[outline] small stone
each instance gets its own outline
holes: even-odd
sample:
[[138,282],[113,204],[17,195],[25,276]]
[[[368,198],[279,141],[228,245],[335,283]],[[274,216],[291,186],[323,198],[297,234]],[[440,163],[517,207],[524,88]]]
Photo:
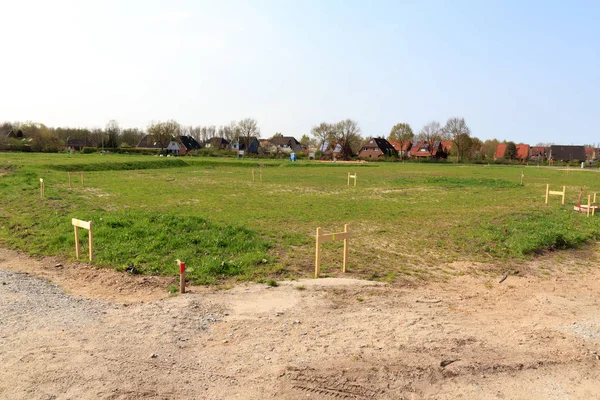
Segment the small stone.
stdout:
[[59,268],[63,266],[61,263],[59,263],[55,265],[55,268]]
[[223,340],[222,344],[223,343],[226,344],[227,342],[228,344],[229,340]]
[[299,324],[302,322],[300,320],[296,320],[295,319],[294,324]]
[[157,358],[158,356],[158,355],[154,353],[152,354],[151,354],[150,358]]

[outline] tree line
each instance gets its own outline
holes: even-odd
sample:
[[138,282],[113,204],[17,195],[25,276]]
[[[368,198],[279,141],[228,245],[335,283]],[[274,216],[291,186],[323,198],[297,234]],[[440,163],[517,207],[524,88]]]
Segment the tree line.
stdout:
[[[261,133],[258,121],[252,118],[247,118],[240,121],[233,121],[226,125],[183,125],[174,120],[160,121],[153,121],[144,130],[137,128],[121,128],[118,122],[114,120],[108,121],[104,128],[80,128],[58,127],[54,128],[38,123],[3,122],[0,126],[0,147],[5,148],[12,140],[13,148],[18,149],[17,140],[8,136],[9,132],[21,131],[32,151],[58,151],[64,149],[70,139],[83,140],[87,146],[101,148],[136,147],[144,135],[150,135],[162,148],[166,148],[171,138],[182,135],[190,136],[200,143],[206,142],[215,137],[220,137],[230,141],[244,141],[249,142],[252,137],[261,138]],[[493,159],[500,140],[494,139],[483,141],[473,136],[464,118],[460,117],[451,117],[442,125],[437,121],[427,122],[416,134],[408,123],[401,122],[392,126],[388,135],[384,137],[391,141],[425,143],[431,148],[439,141],[452,141],[451,154],[459,161],[486,159]],[[338,122],[323,122],[312,127],[309,134],[302,135],[300,143],[318,152],[324,150],[332,150],[337,146],[341,151],[338,158],[348,158],[358,153],[364,142],[374,136],[363,137],[359,124],[353,119],[345,119]],[[271,137],[282,136],[279,132]]]

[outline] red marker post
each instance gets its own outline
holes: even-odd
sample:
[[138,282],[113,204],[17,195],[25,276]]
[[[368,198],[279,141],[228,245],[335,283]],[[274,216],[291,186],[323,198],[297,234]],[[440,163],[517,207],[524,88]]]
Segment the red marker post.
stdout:
[[178,261],[180,270],[180,292],[181,294],[185,293],[185,269],[186,267],[185,262]]

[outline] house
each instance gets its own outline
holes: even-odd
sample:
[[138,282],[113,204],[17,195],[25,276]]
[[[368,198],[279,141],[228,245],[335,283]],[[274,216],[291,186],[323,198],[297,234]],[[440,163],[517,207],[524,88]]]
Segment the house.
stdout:
[[206,148],[220,149],[226,149],[230,146],[230,141],[224,138],[220,137],[214,137],[204,142],[204,144]]
[[529,158],[532,159],[539,161],[546,159],[550,149],[544,146],[531,146],[530,149],[529,154]]
[[[520,143],[521,144],[516,144],[516,153],[515,158],[519,160],[528,160],[530,152],[530,147],[528,144],[524,144]],[[507,143],[502,143],[497,146],[495,155],[495,159],[504,158],[505,150],[506,152]]]
[[255,137],[250,137],[249,139],[245,137],[239,137],[239,143],[232,143],[231,149],[236,152],[240,150],[244,151],[248,153],[252,153],[257,154],[260,146],[259,140]]
[[448,154],[444,150],[442,145],[440,141],[434,142],[430,150],[430,143],[424,141],[420,141],[412,146],[409,153],[410,157],[421,158],[434,158],[438,159],[443,158],[447,158]]
[[443,150],[447,155],[449,155],[452,149],[453,143],[453,141],[451,140],[443,140],[440,142]]
[[278,137],[274,137],[268,141],[276,147],[277,151],[286,152],[284,153],[298,152],[302,151],[302,147],[300,143],[294,137],[288,136],[280,136]]
[[589,147],[585,147],[586,161],[591,161],[596,159],[598,155],[598,149],[596,148]]
[[376,158],[390,156],[397,156],[398,154],[396,150],[392,144],[385,139],[381,138],[372,138],[365,142],[362,147],[358,155],[361,158]]
[[180,142],[181,146],[179,149],[179,154],[184,155],[189,154],[198,150],[201,149],[201,145],[191,136],[178,136],[179,144]]
[[577,161],[582,162],[586,160],[586,155],[584,146],[562,145],[552,145],[550,148],[550,158],[555,161]]
[[394,148],[397,152],[402,158],[406,158],[409,156],[409,152],[413,144],[411,141],[407,140],[403,141],[389,141],[389,142]]
[[[138,148],[151,149],[162,150],[163,148],[160,143],[154,140],[151,135],[144,135],[136,147]],[[172,138],[168,143],[166,147],[167,153],[181,154],[182,148],[182,144],[176,138]]]
[[7,138],[18,139],[20,140],[25,138],[24,137],[22,130],[19,129],[15,131],[13,130],[9,130],[6,135]]
[[95,145],[89,140],[85,138],[80,139],[76,138],[68,138],[66,144],[67,149],[72,149],[76,151],[80,151],[85,147],[90,147]]

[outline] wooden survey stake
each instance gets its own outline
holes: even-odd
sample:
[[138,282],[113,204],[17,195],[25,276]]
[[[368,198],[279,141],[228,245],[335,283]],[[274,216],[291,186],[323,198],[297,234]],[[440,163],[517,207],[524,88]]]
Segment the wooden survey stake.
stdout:
[[[259,175],[260,182],[262,182],[262,169],[259,169],[258,173]],[[252,177],[254,183],[255,181],[255,171],[256,170],[252,169]]]
[[320,273],[321,243],[339,240],[344,240],[344,250],[342,272],[346,272],[347,267],[348,255],[348,239],[350,238],[350,234],[348,224],[344,224],[344,232],[339,233],[323,234],[322,232],[322,228],[317,228],[316,233],[316,240],[315,263],[315,278],[319,278],[318,277]]
[[180,293],[183,294],[185,293],[185,272],[186,266],[185,262],[181,262],[178,258],[176,261],[179,267],[180,273]]
[[73,187],[72,186],[72,180],[71,178],[72,174],[80,175],[81,181],[81,186],[84,187],[84,173],[82,172],[68,172],[69,184],[69,188]]
[[566,190],[566,186],[563,186],[563,190],[561,191],[550,191],[549,186],[551,185],[547,184],[545,199],[545,204],[548,204],[548,201],[549,195],[553,195],[562,196],[562,199],[561,204],[565,205],[565,198]]
[[350,179],[353,178],[354,180],[354,185],[356,188],[357,182],[357,176],[356,172],[355,174],[348,173],[347,187],[348,186],[350,186]]
[[44,182],[43,178],[40,178],[40,197],[43,199],[45,195],[45,191]]
[[72,225],[74,226],[75,246],[76,254],[76,258],[79,259],[80,249],[78,232],[78,228],[87,229],[88,231],[89,256],[89,261],[93,261],[93,238],[92,225],[92,221],[84,221],[73,218],[72,221]]

